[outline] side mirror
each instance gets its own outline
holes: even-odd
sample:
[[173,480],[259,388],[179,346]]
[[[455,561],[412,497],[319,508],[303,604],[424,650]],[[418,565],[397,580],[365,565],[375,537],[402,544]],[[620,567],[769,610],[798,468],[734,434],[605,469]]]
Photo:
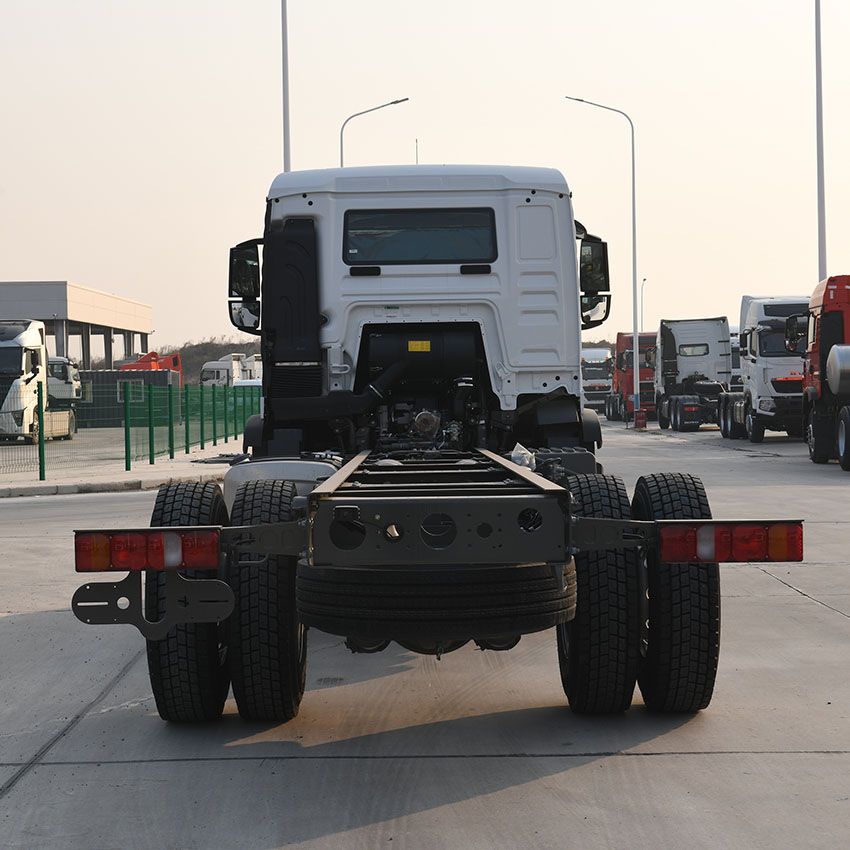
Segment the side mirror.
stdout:
[[262,243],[261,238],[241,243],[230,250],[229,271],[229,313],[231,323],[242,331],[255,334],[259,333],[260,321],[260,268],[259,247]]
[[254,301],[252,302],[240,300],[232,300],[229,304],[231,323],[236,327],[245,332],[252,333],[257,333],[259,328],[260,320],[260,301]]
[[580,268],[580,288],[583,294],[593,295],[610,290],[607,243],[589,235],[581,240],[579,270]]
[[607,294],[581,295],[581,328],[584,330],[601,325],[609,316],[611,304],[611,296]]
[[805,353],[805,336],[807,328],[808,316],[796,314],[786,318],[785,327],[785,347],[787,351],[803,356]]

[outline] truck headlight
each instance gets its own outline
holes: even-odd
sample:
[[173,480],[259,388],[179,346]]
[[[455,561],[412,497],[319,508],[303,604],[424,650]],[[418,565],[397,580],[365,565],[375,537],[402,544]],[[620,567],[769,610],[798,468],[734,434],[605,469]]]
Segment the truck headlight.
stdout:
[[774,400],[769,398],[765,398],[759,400],[759,409],[763,411],[771,412],[775,411],[776,407]]

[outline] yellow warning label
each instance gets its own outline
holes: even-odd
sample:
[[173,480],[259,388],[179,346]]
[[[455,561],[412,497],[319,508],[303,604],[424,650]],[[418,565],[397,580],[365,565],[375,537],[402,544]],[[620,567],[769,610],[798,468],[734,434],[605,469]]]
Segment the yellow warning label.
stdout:
[[419,340],[421,341],[408,340],[408,352],[430,352],[431,348],[430,340]]

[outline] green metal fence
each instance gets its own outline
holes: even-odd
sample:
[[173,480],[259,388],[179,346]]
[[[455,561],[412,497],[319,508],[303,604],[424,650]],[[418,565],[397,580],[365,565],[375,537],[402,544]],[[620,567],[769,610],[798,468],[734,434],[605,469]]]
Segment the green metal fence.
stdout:
[[49,477],[49,470],[61,467],[89,467],[94,463],[123,461],[126,470],[139,463],[153,464],[158,457],[176,457],[190,452],[192,448],[230,443],[232,451],[240,451],[241,443],[234,445],[250,416],[260,412],[261,391],[259,387],[153,386],[129,381],[113,386],[86,386],[83,398],[77,400],[72,410],[58,410],[50,400],[46,406],[42,401],[40,387],[33,390],[34,399],[7,399],[2,411],[16,411],[15,415],[0,412],[0,475],[33,471],[42,481]]

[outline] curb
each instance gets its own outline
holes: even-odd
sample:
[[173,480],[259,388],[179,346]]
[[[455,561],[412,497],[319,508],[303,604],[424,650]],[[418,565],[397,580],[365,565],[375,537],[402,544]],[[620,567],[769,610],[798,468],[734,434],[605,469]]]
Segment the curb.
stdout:
[[0,488],[0,499],[33,496],[43,496],[113,492],[154,490],[163,485],[184,481],[219,482],[223,480],[227,470],[219,472],[210,472],[197,475],[164,475],[158,478],[113,480],[107,481],[48,484],[19,485]]

